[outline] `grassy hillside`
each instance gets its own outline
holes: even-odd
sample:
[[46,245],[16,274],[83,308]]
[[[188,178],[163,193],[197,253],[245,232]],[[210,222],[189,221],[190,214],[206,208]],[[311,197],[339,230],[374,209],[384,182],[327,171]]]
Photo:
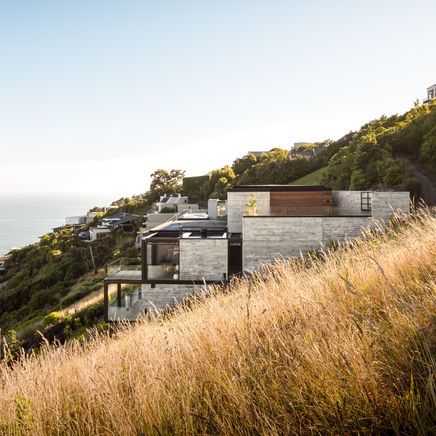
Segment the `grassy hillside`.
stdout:
[[408,190],[415,194],[420,192],[420,187],[415,175],[415,165],[423,165],[429,171],[436,175],[436,101],[429,105],[417,105],[402,115],[383,116],[362,126],[359,131],[352,134],[347,144],[340,148],[328,163],[328,168],[325,180],[327,185],[337,189],[348,189],[357,190],[371,188],[390,188]]
[[[104,267],[108,262],[121,257],[133,258],[139,255],[134,246],[135,235],[125,234],[119,229],[89,244],[80,240],[71,228],[64,229],[44,235],[39,242],[11,252],[6,261],[7,275],[0,277],[2,288],[0,292],[0,328],[3,336],[9,342],[16,336],[24,348],[34,348],[41,342],[40,331],[50,340],[55,337],[61,341],[84,332],[86,327],[92,327],[103,320],[103,305],[101,299],[88,299],[101,291],[105,274]],[[149,207],[149,201],[139,198],[119,199],[114,203],[119,209],[111,209],[107,214],[113,213],[119,210],[141,214]],[[51,329],[52,312],[62,316],[55,318],[57,325]],[[97,272],[95,272],[90,250],[91,246]]]
[[434,383],[436,255],[436,218],[426,212],[411,219],[398,218],[388,232],[377,231],[317,259],[286,261],[266,268],[263,274],[248,279],[234,280],[230,290],[209,289],[209,298],[200,298],[170,314],[144,321],[131,328],[120,329],[115,336],[101,335],[84,343],[74,341],[56,348],[47,346],[39,354],[0,368],[0,434],[163,434],[176,433],[313,434],[385,433],[422,434],[431,432],[435,397]]
[[327,170],[327,166],[325,166],[300,178],[296,180],[291,183],[293,185],[319,185],[321,184],[323,180],[323,176],[326,174]]

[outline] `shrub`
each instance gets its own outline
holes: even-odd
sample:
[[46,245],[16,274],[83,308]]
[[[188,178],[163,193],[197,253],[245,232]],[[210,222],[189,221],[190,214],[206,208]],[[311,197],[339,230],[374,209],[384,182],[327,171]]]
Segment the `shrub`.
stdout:
[[52,312],[50,313],[44,317],[43,323],[45,327],[46,326],[53,325],[60,322],[64,320],[64,316],[62,313],[58,312]]

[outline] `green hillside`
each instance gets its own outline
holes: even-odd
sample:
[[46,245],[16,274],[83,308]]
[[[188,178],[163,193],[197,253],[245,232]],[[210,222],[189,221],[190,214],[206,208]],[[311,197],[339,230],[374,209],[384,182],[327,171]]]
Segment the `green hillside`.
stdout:
[[325,166],[306,175],[296,180],[291,183],[293,185],[318,185],[322,184],[324,176],[326,175],[328,168],[329,167]]
[[[251,154],[238,158],[230,165],[213,171],[207,175],[184,184],[184,194],[205,200],[208,196],[225,198],[226,190],[233,186],[251,184],[267,184],[312,183],[312,179],[318,183],[322,180],[317,175],[323,174],[322,181],[325,185],[334,189],[389,189],[410,191],[414,196],[424,195],[424,200],[431,201],[426,194],[432,187],[422,190],[420,178],[416,176],[417,167],[422,167],[431,174],[436,174],[436,99],[431,104],[421,105],[417,104],[403,115],[382,116],[363,125],[358,131],[350,132],[337,141],[327,140],[312,145],[321,150],[313,157],[293,157],[289,149],[275,148],[258,156]],[[433,176],[426,179],[433,180]]]

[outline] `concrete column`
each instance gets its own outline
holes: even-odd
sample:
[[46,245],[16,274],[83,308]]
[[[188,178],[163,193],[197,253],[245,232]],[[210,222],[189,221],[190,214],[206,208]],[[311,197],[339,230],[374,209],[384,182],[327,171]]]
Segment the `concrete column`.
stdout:
[[104,282],[104,318],[105,322],[108,322],[108,307],[109,303],[108,286],[109,286],[107,282]]
[[218,200],[216,199],[209,199],[208,202],[208,215],[210,219],[217,219],[217,208]]
[[122,306],[122,300],[121,289],[121,285],[119,282],[117,285],[117,306],[120,307]]

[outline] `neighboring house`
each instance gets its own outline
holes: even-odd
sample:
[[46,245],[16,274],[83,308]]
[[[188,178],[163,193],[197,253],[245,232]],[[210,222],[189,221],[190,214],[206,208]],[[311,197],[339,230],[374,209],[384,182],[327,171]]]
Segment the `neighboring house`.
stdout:
[[95,227],[91,227],[89,230],[89,241],[93,241],[100,237],[112,232],[114,230],[120,228],[126,233],[135,233],[135,228],[134,221],[140,216],[124,212],[118,212],[114,214],[100,219],[98,220],[100,224]]
[[160,200],[156,202],[156,207],[158,212],[160,212],[164,209],[169,209],[175,211],[177,211],[177,206],[180,205],[184,204],[188,204],[188,197],[184,196],[183,196],[179,193],[177,194],[166,194],[162,196],[160,196]]
[[323,146],[317,146],[313,144],[301,142],[297,142],[299,143],[294,143],[294,144],[289,153],[291,157],[295,159],[295,158],[299,157],[310,158],[316,156],[319,152],[323,150]]
[[66,217],[65,220],[65,224],[66,226],[70,226],[85,225],[86,223],[86,215],[81,215],[83,216],[74,216]]
[[7,272],[7,270],[5,266],[5,262],[2,260],[0,260],[0,275],[5,275]]
[[124,212],[118,212],[118,213],[108,216],[99,220],[102,227],[106,227],[112,230],[120,228],[126,233],[135,233],[135,227],[134,223],[137,218],[139,218],[139,215],[132,214]]
[[92,223],[97,216],[100,212],[89,212],[85,215],[75,216],[66,217],[65,221],[66,225],[66,226],[70,226],[85,225]]
[[433,85],[427,88],[427,99],[422,103],[429,103],[434,99],[436,98],[436,84]]
[[[328,243],[360,235],[363,229],[389,220],[395,211],[409,212],[409,192],[359,191],[336,191],[320,186],[268,185],[235,187],[228,191],[226,220],[211,219],[206,215],[164,223],[144,233],[141,240],[142,263],[136,270],[120,268],[106,278],[104,288],[105,316],[107,320],[133,320],[146,313],[160,311],[200,289],[206,284],[227,282],[230,276],[259,269],[263,264],[270,263],[279,258],[290,258],[312,250],[317,250]],[[137,290],[127,293],[122,300],[122,284],[137,284]],[[116,297],[111,301],[109,290],[110,285],[117,285]]]
[[113,229],[108,227],[101,226],[97,226],[95,227],[91,227],[89,230],[89,235],[86,235],[85,232],[81,238],[85,241],[93,242],[94,241],[101,237],[106,235],[112,232]]
[[265,150],[263,151],[248,151],[244,157],[246,157],[250,155],[251,154],[252,154],[257,158],[261,156],[261,155],[265,153],[269,153],[270,152]]

